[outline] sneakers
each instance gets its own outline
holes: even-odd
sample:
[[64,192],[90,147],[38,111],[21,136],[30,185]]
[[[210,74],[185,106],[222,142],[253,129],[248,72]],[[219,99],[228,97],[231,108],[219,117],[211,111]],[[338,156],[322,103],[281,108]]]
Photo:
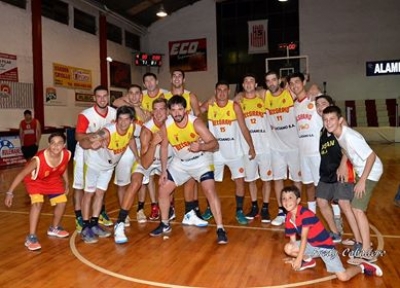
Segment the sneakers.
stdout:
[[244,214],[242,210],[238,210],[236,213],[236,219],[239,224],[243,225],[247,225],[248,223],[248,221]]
[[169,213],[169,219],[167,220],[171,221],[176,219],[175,210],[173,206],[170,206]]
[[202,218],[207,221],[211,219],[212,217],[213,219],[213,215],[211,211],[210,207],[207,207],[203,214],[202,213]]
[[36,251],[41,249],[41,247],[40,243],[39,243],[36,235],[35,234],[31,234],[26,237],[25,245],[30,251]]
[[83,226],[83,219],[82,217],[79,217],[75,218],[75,220],[76,230],[78,234],[81,233]]
[[199,218],[196,214],[194,210],[192,209],[191,211],[185,214],[182,223],[184,225],[190,225],[199,227],[203,227],[208,226],[208,222]]
[[348,246],[353,246],[356,242],[356,240],[351,238],[346,238],[348,239],[342,240],[342,244]]
[[271,224],[275,226],[279,226],[285,223],[286,216],[283,212],[279,212],[277,216],[271,223]]
[[225,230],[221,228],[218,228],[217,231],[217,243],[221,245],[229,243],[228,242],[228,241]]
[[350,254],[349,252],[349,257],[352,258],[360,258],[360,256],[363,250],[362,249],[362,243],[356,242],[355,242],[352,248]]
[[124,227],[130,227],[131,223],[130,224],[131,219],[130,219],[129,215],[127,215],[124,222]]
[[61,238],[65,238],[69,236],[69,233],[66,231],[60,226],[54,227],[50,226],[48,230],[47,231],[47,235],[56,237]]
[[339,234],[332,232],[330,232],[330,235],[333,241],[333,243],[337,244],[341,242],[342,240],[341,234],[339,232]]
[[171,226],[163,223],[164,222],[160,222],[159,226],[157,228],[150,232],[150,236],[155,237],[161,236],[161,235],[165,234],[169,234],[172,230]]
[[257,217],[259,217],[258,210],[258,206],[252,205],[250,212],[245,215],[245,216],[248,220],[252,220]]
[[271,221],[269,212],[268,208],[263,207],[261,210],[261,222],[264,223],[270,223]]
[[120,244],[122,244],[128,242],[128,238],[126,236],[124,232],[125,226],[123,222],[119,222],[121,223],[117,223],[114,227],[114,237],[115,243]]
[[98,242],[98,238],[97,237],[93,232],[90,227],[84,227],[86,228],[82,229],[81,236],[82,240],[86,243],[90,244]]
[[105,226],[110,227],[108,226],[113,226],[113,222],[110,219],[107,213],[105,212],[107,211],[103,211],[99,216],[99,218],[98,223],[99,223]]
[[302,271],[307,269],[314,268],[316,265],[316,261],[312,258],[311,257],[308,261],[302,260],[302,264],[300,268],[299,267],[299,271]]
[[103,228],[99,225],[96,225],[91,227],[91,231],[100,238],[105,238],[110,236],[111,234],[112,233]]
[[339,234],[343,234],[344,230],[343,229],[343,222],[341,217],[339,216],[337,217],[336,215],[334,218],[335,227],[336,225]]
[[160,210],[158,204],[151,204],[151,213],[149,217],[149,219],[155,221],[153,220],[158,220],[160,217]]
[[143,209],[140,209],[137,213],[137,219],[138,223],[145,223],[147,222],[147,218],[145,214],[144,213]]
[[381,277],[383,274],[383,272],[380,267],[375,264],[373,264],[366,262],[362,262],[360,265],[361,269],[363,274],[370,276],[377,276]]
[[196,207],[194,210],[194,211],[196,215],[199,219],[204,220],[202,216],[202,214],[199,208],[200,207]]

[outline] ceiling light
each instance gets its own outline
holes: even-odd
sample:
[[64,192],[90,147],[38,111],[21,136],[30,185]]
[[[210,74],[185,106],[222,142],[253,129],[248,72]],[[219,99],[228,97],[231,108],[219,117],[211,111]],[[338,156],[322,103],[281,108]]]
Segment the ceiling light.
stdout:
[[108,56],[106,59],[107,62],[112,62],[113,61],[112,57]]
[[287,2],[289,0],[277,0],[280,2]]
[[159,11],[156,13],[157,16],[163,18],[161,17],[166,17],[168,15],[165,10],[163,5],[161,3]]

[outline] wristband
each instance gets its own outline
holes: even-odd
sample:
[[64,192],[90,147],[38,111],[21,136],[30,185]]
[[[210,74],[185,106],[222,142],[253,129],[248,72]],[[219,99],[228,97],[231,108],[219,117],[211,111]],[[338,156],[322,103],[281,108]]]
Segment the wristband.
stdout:
[[13,192],[8,191],[7,193],[6,191],[6,195],[9,196],[14,197],[14,196]]

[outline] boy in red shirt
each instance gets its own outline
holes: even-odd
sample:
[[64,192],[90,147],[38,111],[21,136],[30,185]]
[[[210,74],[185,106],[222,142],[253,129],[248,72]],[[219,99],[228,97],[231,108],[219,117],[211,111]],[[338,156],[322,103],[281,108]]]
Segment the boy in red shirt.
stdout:
[[[337,278],[341,281],[348,281],[356,275],[362,273],[371,276],[382,276],[383,273],[379,266],[367,262],[363,262],[359,265],[344,269],[338,253],[334,246],[332,239],[317,216],[308,209],[300,205],[300,190],[295,186],[288,186],[283,189],[281,195],[283,207],[287,210],[287,215],[285,223],[285,232],[286,236],[290,237],[290,242],[285,245],[284,249],[285,253],[293,258],[286,261],[291,264],[294,271],[300,271],[317,266],[314,258],[321,257],[325,264],[328,272],[336,274]],[[295,239],[298,234],[302,238],[298,241]]]
[[45,195],[49,198],[51,205],[55,206],[52,226],[47,230],[47,235],[62,238],[68,237],[69,233],[60,226],[61,219],[65,210],[69,188],[68,175],[67,173],[68,163],[72,153],[65,148],[66,136],[60,132],[54,132],[49,137],[49,147],[38,152],[19,174],[15,178],[10,187],[6,193],[5,204],[7,207],[11,207],[13,200],[13,191],[23,180],[31,200],[30,218],[30,229],[29,234],[26,239],[25,245],[29,250],[34,251],[42,248],[38,241],[36,233],[39,218]]

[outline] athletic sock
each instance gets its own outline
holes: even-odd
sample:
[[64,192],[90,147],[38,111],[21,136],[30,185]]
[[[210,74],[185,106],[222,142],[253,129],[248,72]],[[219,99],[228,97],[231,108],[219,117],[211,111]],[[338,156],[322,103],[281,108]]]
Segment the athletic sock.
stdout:
[[137,211],[139,211],[143,209],[144,209],[144,204],[146,203],[142,202],[140,202],[139,200],[138,205]]
[[243,209],[244,196],[237,196],[236,194],[236,211],[244,210]]
[[118,217],[117,223],[125,222],[125,220],[129,212],[128,210],[120,209]]

